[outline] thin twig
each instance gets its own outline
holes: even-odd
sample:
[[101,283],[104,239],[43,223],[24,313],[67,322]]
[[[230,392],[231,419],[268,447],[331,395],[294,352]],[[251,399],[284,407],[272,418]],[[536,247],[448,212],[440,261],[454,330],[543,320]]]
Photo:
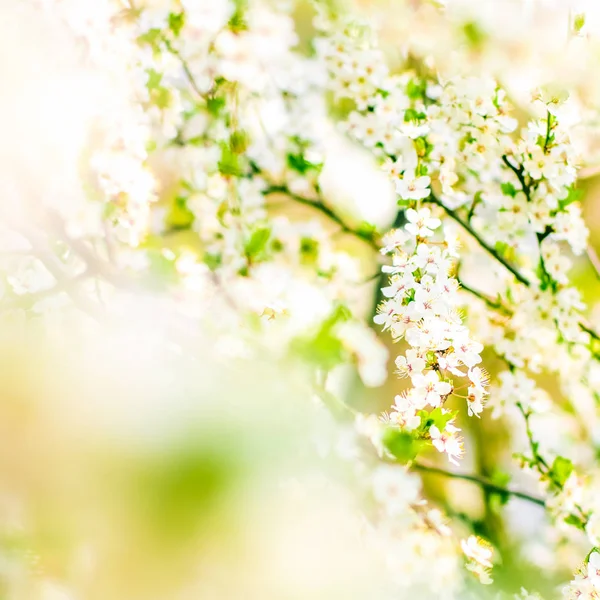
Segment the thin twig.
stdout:
[[471,482],[480,486],[486,490],[500,494],[508,495],[522,499],[544,507],[546,503],[544,499],[525,492],[508,487],[504,487],[496,484],[484,477],[478,475],[456,472],[443,469],[439,467],[418,462],[416,462],[410,467],[418,471],[435,474],[447,477]]
[[547,112],[547,127],[545,140],[544,147],[544,153],[547,153],[548,151],[549,144],[550,140],[552,123],[552,115],[548,110]]
[[191,86],[198,96],[205,99],[205,95],[199,87],[196,81],[186,60],[182,57],[180,52],[174,48],[170,41],[166,38],[164,38],[164,42],[166,47],[168,51],[176,57],[180,62],[186,76]]
[[429,201],[441,207],[446,213],[450,217],[462,226],[467,232],[473,236],[480,246],[484,249],[510,272],[511,272],[518,281],[529,287],[531,284],[529,280],[523,275],[509,262],[501,256],[499,252],[484,240],[473,228],[468,222],[463,219],[453,210],[447,207],[436,197],[432,194],[430,197]]
[[526,411],[521,402],[517,402],[516,405],[523,417],[525,422],[527,437],[532,454],[532,458],[535,463],[537,469],[540,474],[549,478],[557,488],[561,489],[561,485],[551,477],[550,468],[548,464],[538,451],[538,444],[534,438],[530,423],[531,412],[528,410]]
[[522,167],[517,167],[511,163],[506,155],[502,155],[502,160],[507,167],[514,172],[518,179],[522,187],[523,192],[526,194],[528,201],[532,200],[529,195],[528,187],[525,181]]
[[[530,423],[531,411],[525,409],[521,403],[517,401],[516,405],[525,420],[526,432],[532,454],[532,462],[541,477],[548,479],[559,492],[563,490],[564,486],[556,477],[552,468],[544,458],[538,451],[539,443],[535,441]],[[579,504],[573,504],[578,513],[574,516],[584,523],[587,521],[587,516]]]
[[[462,226],[467,232],[471,234],[481,247],[485,250],[515,276],[516,279],[528,287],[531,287],[531,282],[512,265],[507,261],[476,232],[469,223],[460,217],[455,211],[448,208],[435,196],[431,195],[429,201],[443,208],[446,214]],[[583,320],[578,323],[581,330],[587,332],[590,336],[596,340],[600,340],[600,335],[588,324]],[[480,294],[476,294],[480,298]]]
[[313,208],[321,212],[337,224],[344,232],[355,236],[367,243],[374,249],[378,251],[380,247],[378,237],[375,233],[368,231],[364,231],[350,227],[336,212],[320,200],[311,200],[298,195],[292,192],[287,186],[281,185],[273,185],[262,192],[265,196],[278,193],[286,195],[291,199],[299,203]]
[[475,296],[481,300],[489,307],[493,309],[501,312],[507,316],[512,316],[512,311],[500,302],[494,300],[483,293],[471,287],[465,283],[457,277],[457,280],[459,284],[461,289]]
[[580,321],[579,325],[582,330],[583,331],[588,333],[592,338],[596,340],[600,340],[600,336],[595,330],[591,328],[591,326],[584,321]]

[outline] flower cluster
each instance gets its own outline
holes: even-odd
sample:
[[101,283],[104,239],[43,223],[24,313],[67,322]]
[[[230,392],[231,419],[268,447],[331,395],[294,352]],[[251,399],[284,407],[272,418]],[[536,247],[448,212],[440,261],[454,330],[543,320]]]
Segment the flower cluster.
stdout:
[[[433,445],[453,462],[462,456],[462,445],[451,412],[442,406],[452,393],[457,394],[462,387],[467,388],[466,397],[469,415],[479,415],[483,409],[483,401],[486,394],[487,375],[477,366],[481,361],[480,353],[483,346],[470,338],[468,331],[462,324],[457,309],[458,282],[450,275],[453,265],[454,253],[445,241],[434,241],[434,234],[441,224],[439,219],[432,216],[429,207],[418,210],[408,209],[406,213],[407,223],[402,231],[393,232],[384,240],[385,250],[392,253],[393,265],[382,269],[391,275],[390,285],[381,290],[386,299],[382,304],[374,321],[390,331],[394,340],[405,339],[410,349],[395,360],[399,375],[410,377],[412,388],[396,398],[393,410],[389,417],[390,422],[408,431],[416,431],[431,438]],[[433,424],[425,431],[420,431],[428,420],[427,407],[440,410],[444,423],[443,427]],[[454,378],[467,378],[467,385],[460,386]]]

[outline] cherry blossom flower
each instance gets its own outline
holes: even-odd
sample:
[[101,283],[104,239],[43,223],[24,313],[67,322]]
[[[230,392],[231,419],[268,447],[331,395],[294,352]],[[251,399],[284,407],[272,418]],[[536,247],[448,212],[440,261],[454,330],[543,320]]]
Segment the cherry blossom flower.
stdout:
[[464,452],[462,440],[457,434],[460,430],[450,423],[448,423],[444,431],[440,431],[438,427],[434,425],[430,428],[429,432],[431,436],[432,443],[439,452],[446,453],[449,459],[453,464],[458,465],[458,459],[462,458]]
[[[440,226],[441,222],[438,218],[432,217],[430,209],[424,208],[419,211],[409,208],[406,212],[406,216],[408,223],[405,228],[407,232],[415,236],[422,237],[429,237],[433,235],[434,230]],[[421,181],[429,178],[419,178]],[[426,185],[429,185],[428,180]]]

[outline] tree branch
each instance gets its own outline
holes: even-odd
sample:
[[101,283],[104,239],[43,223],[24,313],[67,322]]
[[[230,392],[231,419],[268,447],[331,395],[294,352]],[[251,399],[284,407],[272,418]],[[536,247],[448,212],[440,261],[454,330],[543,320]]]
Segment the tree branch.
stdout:
[[[531,282],[493,248],[486,242],[479,235],[468,222],[463,219],[454,211],[445,206],[439,199],[431,194],[429,201],[443,208],[447,215],[449,216],[464,228],[467,232],[471,234],[481,247],[489,254],[504,266],[508,271],[512,273],[519,282],[531,288]],[[600,335],[595,331],[584,321],[580,321],[579,326],[581,330],[587,332],[590,336],[596,340],[600,340]],[[470,288],[463,286],[465,290],[474,293],[478,297],[486,301],[482,294],[476,292]],[[487,300],[489,307],[493,307],[494,302]]]
[[522,190],[526,195],[528,201],[532,201],[531,200],[528,189],[529,189],[525,181],[523,173],[523,167],[517,167],[511,163],[506,155],[502,155],[502,160],[507,167],[516,175],[522,188]]
[[[531,411],[525,409],[521,402],[517,402],[516,405],[523,417],[525,422],[527,436],[532,454],[532,458],[530,462],[526,457],[522,457],[526,460],[536,469],[542,478],[545,478],[551,482],[555,489],[559,492],[563,490],[564,486],[556,477],[552,468],[539,452],[539,443],[535,441],[530,423]],[[585,524],[587,521],[587,516],[579,504],[573,504],[578,513],[575,517]]]
[[508,487],[503,487],[494,483],[488,479],[479,475],[455,472],[443,469],[439,467],[418,462],[411,464],[412,469],[422,472],[440,475],[442,476],[471,482],[480,486],[488,491],[511,496],[528,501],[543,507],[546,505],[544,499],[525,492]]
[[453,210],[447,207],[436,197],[432,194],[429,199],[429,201],[441,207],[446,213],[450,217],[462,226],[478,243],[485,250],[510,272],[511,272],[518,281],[529,287],[531,284],[529,280],[523,275],[511,264],[499,254],[499,252],[484,240],[473,228],[468,222],[463,219]]
[[332,209],[320,200],[315,201],[305,198],[294,193],[285,185],[272,185],[263,192],[264,196],[280,193],[299,203],[313,208],[319,211],[325,215],[338,225],[344,232],[355,236],[368,244],[375,250],[379,251],[379,236],[373,232],[356,229],[351,227]]
[[483,301],[487,306],[504,314],[507,316],[512,316],[512,311],[506,307],[500,302],[494,300],[483,293],[469,286],[465,283],[457,276],[456,278],[460,286],[460,288]]

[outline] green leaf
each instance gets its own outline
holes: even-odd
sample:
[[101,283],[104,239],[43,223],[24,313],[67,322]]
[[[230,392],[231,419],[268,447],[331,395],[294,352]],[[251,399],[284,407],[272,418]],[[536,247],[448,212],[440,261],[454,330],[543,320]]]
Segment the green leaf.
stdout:
[[410,433],[389,427],[384,433],[382,442],[387,451],[401,463],[405,463],[415,458],[424,445],[423,441],[414,438]]
[[306,360],[319,366],[324,369],[330,369],[343,362],[347,357],[347,353],[342,343],[335,334],[335,326],[339,323],[346,321],[351,317],[351,313],[345,305],[339,304],[334,309],[332,313],[322,324],[314,336],[305,336],[292,342],[292,348]]
[[237,154],[241,154],[245,152],[249,144],[249,138],[247,133],[243,130],[239,130],[233,132],[230,137],[230,146],[233,153]]
[[224,107],[226,102],[224,97],[218,96],[209,96],[206,101],[206,107],[209,113],[213,116],[218,116],[221,111]]
[[457,416],[458,412],[437,407],[431,412],[429,416],[434,420],[434,424],[440,429],[440,431],[444,430],[447,424],[453,419]]
[[426,433],[434,424],[440,431],[444,430],[448,422],[455,418],[459,411],[446,410],[438,407],[429,412],[422,410],[417,413],[421,420],[421,424],[419,427],[419,432]]
[[151,91],[151,99],[154,104],[159,108],[164,109],[169,107],[171,103],[171,95],[170,91],[166,88],[161,86]]
[[206,252],[203,257],[203,261],[208,267],[211,271],[215,271],[222,263],[222,255],[215,253],[215,254]]
[[160,49],[160,43],[162,40],[162,30],[158,28],[154,28],[149,30],[137,38],[139,43],[148,45],[152,48],[154,52],[158,52]]
[[584,27],[586,18],[584,13],[579,13],[581,14],[576,14],[573,21],[573,28],[575,33],[579,33],[582,29]]
[[258,229],[254,230],[245,245],[245,254],[249,259],[254,260],[260,257],[266,248],[271,235],[271,227],[259,227]]
[[322,165],[318,163],[312,163],[306,159],[303,153],[299,153],[295,154],[291,153],[287,155],[287,163],[290,168],[294,170],[303,175],[312,170],[316,170],[320,169]]
[[582,530],[585,530],[585,523],[582,519],[575,515],[571,514],[565,518],[564,521],[565,523],[576,527]]
[[169,228],[178,230],[187,229],[191,226],[195,218],[194,213],[187,207],[187,198],[183,196],[178,196],[173,203],[169,212],[166,217],[166,223]]
[[428,168],[426,164],[422,163],[420,163],[417,168],[416,171],[416,175],[417,177],[422,176],[426,176],[428,173]]
[[241,176],[242,172],[239,162],[238,155],[234,153],[228,145],[224,143],[222,146],[221,159],[219,162],[218,167],[221,174],[232,176]]
[[406,122],[413,121],[418,119],[418,113],[415,109],[411,108],[407,108],[404,114],[404,121]]
[[490,480],[496,485],[504,487],[508,485],[511,480],[511,475],[508,473],[500,470],[496,470],[490,475]]
[[248,0],[234,0],[234,4],[235,8],[234,12],[229,22],[229,27],[234,33],[246,29],[247,25],[245,19],[245,13],[247,9]]
[[501,256],[506,257],[510,251],[510,247],[507,243],[502,241],[498,241],[495,245],[495,249]]
[[501,184],[502,193],[505,195],[509,196],[514,198],[516,196],[517,192],[517,191],[513,184],[509,182],[506,182]]
[[404,113],[404,122],[411,122],[425,120],[427,117],[426,113],[418,111],[412,108],[407,108]]
[[573,464],[570,460],[566,458],[561,456],[557,456],[553,463],[550,471],[550,475],[554,481],[558,483],[562,486],[567,480],[573,471]]
[[146,86],[148,90],[152,90],[158,88],[162,82],[163,74],[158,72],[154,69],[150,68],[151,69],[147,69],[148,80]]
[[377,227],[373,224],[366,221],[362,221],[357,228],[357,232],[362,235],[366,236],[373,237],[377,235]]
[[413,79],[408,82],[406,89],[406,92],[409,98],[416,100],[425,97],[426,84],[424,81],[420,81]]
[[300,252],[301,260],[303,264],[311,265],[316,263],[319,255],[319,242],[313,238],[307,237],[303,237],[300,241]]
[[151,68],[147,70],[148,79],[146,86],[150,94],[150,98],[153,104],[154,104],[160,108],[164,108],[168,107],[171,101],[171,94],[168,89],[163,86],[162,85],[163,74]]
[[179,13],[170,13],[168,19],[168,24],[170,29],[173,33],[175,37],[179,37],[180,33],[182,29],[185,24],[185,12]]
[[481,28],[479,24],[475,22],[468,22],[463,25],[463,32],[468,43],[474,48],[478,48],[484,43],[486,39],[486,35],[485,31]]
[[[414,139],[414,143],[415,149],[419,157],[424,157],[428,155],[431,151],[433,147],[423,136],[418,138]],[[421,174],[419,171],[417,174]]]

